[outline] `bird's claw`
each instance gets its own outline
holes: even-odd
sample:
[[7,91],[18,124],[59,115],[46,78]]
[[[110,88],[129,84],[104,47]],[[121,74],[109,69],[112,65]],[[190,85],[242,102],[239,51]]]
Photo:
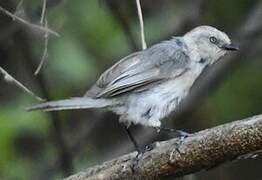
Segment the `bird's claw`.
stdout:
[[132,159],[131,165],[131,169],[134,174],[137,170],[139,166],[139,162],[142,158],[144,153],[143,151],[137,151],[137,154],[133,160]]
[[177,137],[179,138],[176,143],[176,150],[179,154],[180,153],[179,148],[184,141],[184,140],[190,136],[191,136],[191,134],[181,130],[172,129],[172,128],[159,127],[158,129],[157,127],[157,132],[161,131],[160,130],[172,133],[173,135],[173,132],[176,136]]
[[143,155],[147,152],[151,151],[152,150],[156,147],[156,143],[151,143],[153,144],[146,145],[145,148],[141,149],[139,149],[137,150],[137,154],[134,159],[131,166],[132,171],[135,172],[138,168],[139,162],[143,157]]
[[144,151],[144,152],[148,152],[152,150],[157,146],[156,143],[155,141],[155,143],[151,143],[151,144],[145,146]]
[[191,135],[192,134],[179,130],[175,131],[179,134],[178,140],[176,142],[176,148],[175,148],[178,153],[181,154],[180,150],[179,149],[182,144],[186,138],[190,137]]

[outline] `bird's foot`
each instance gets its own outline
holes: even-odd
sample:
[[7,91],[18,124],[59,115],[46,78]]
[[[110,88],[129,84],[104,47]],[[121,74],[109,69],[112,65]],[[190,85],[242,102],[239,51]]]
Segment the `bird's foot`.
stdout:
[[131,168],[133,172],[137,171],[139,167],[139,162],[143,157],[145,153],[150,151],[154,149],[157,145],[157,142],[150,144],[145,146],[144,148],[140,149],[140,148],[136,150],[137,152],[137,154],[134,159],[132,163]]
[[138,152],[137,150],[137,155],[135,157],[131,162],[131,169],[133,173],[137,172],[139,167],[139,162],[142,158],[144,154],[144,152],[139,150]]
[[184,137],[185,138],[190,136],[191,134],[184,131],[170,128],[162,127],[158,127],[156,128],[157,132],[162,132],[160,131],[168,132],[174,134],[178,137]]
[[153,142],[155,143],[152,143],[148,145],[145,146],[144,151],[147,152],[151,151],[152,150],[156,147],[158,142]]
[[192,135],[192,134],[186,132],[181,130],[171,129],[173,128],[158,127],[157,130],[157,132],[163,131],[168,132],[173,134],[173,133],[175,134],[177,138],[179,138],[177,142],[176,143],[176,150],[179,154],[180,153],[179,149],[181,145],[184,141],[184,140]]
[[184,141],[188,136],[189,135],[185,136],[182,136],[178,137],[178,139],[175,144],[176,146],[175,150],[180,154],[181,154],[180,149],[180,147]]

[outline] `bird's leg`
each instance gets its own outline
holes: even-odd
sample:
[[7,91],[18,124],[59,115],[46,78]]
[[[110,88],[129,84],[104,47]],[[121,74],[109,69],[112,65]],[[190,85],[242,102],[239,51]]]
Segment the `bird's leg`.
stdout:
[[125,130],[129,138],[133,144],[135,148],[135,149],[138,153],[138,155],[142,153],[142,151],[139,147],[137,142],[131,132],[126,125],[122,124],[122,126]]
[[132,171],[135,172],[138,166],[138,163],[140,159],[141,159],[143,155],[146,150],[141,150],[139,147],[137,142],[131,132],[125,124],[122,124],[122,126],[125,130],[129,138],[133,144],[135,148],[135,149],[137,152],[137,154],[131,166]]

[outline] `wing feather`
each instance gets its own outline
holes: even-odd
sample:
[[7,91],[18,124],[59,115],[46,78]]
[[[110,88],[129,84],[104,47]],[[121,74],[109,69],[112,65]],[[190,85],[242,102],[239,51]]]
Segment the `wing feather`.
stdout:
[[103,97],[113,97],[125,93],[141,89],[145,90],[147,86],[153,83],[166,80],[170,78],[174,78],[180,75],[187,70],[187,66],[189,62],[189,58],[186,52],[187,48],[181,46],[181,42],[177,43],[178,39],[174,40],[168,41],[158,44],[146,50],[134,53],[124,58],[117,63],[102,74],[94,86],[87,92],[86,96],[90,96],[98,98]]

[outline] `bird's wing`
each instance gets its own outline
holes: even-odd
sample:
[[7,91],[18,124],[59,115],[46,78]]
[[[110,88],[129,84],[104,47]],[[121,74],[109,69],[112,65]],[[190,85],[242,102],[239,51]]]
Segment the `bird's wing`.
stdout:
[[102,74],[94,86],[87,92],[86,96],[97,97],[95,98],[106,97],[112,97],[135,90],[146,89],[145,87],[153,83],[165,80],[176,77],[180,75],[187,70],[187,66],[189,62],[189,58],[185,51],[185,48],[182,48],[179,44],[172,42],[168,41],[156,45],[144,51],[138,52],[130,55],[121,60]]

